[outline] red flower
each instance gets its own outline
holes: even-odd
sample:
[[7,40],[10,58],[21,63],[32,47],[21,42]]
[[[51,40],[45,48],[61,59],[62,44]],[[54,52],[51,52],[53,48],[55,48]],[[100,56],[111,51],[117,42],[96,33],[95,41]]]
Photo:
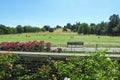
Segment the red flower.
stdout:
[[38,45],[44,45],[44,41],[37,42],[40,44]]
[[7,52],[4,52],[3,55],[5,58],[7,56]]
[[51,45],[50,41],[49,43],[48,41],[46,44],[47,47],[50,47]]

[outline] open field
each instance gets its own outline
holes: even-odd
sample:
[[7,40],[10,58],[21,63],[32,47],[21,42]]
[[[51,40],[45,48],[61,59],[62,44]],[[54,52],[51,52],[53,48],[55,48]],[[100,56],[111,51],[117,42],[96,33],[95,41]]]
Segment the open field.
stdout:
[[79,35],[76,33],[49,33],[45,32],[47,33],[32,33],[16,34],[4,35],[0,35],[0,42],[6,42],[17,41],[24,42],[28,41],[39,40],[37,41],[43,40],[47,42],[52,42],[53,45],[65,46],[67,42],[74,41],[80,42],[84,42],[85,43],[85,47],[95,47],[97,43],[98,45],[98,47],[120,47],[120,36],[114,37],[108,36],[104,36],[88,35]]

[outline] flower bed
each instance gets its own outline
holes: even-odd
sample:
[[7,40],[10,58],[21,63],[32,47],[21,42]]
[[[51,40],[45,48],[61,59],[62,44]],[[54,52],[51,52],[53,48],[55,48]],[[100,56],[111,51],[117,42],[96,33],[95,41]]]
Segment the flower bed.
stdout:
[[0,50],[5,51],[19,51],[32,52],[49,52],[50,51],[51,43],[50,42],[46,42],[46,43],[43,41],[34,41],[30,42],[31,41],[27,42],[4,42],[0,43]]

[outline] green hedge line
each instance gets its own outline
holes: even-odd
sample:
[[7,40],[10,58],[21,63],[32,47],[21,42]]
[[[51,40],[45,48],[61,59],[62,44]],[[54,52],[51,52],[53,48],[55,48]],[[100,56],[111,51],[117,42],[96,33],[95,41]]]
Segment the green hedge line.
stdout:
[[49,58],[47,61],[48,63],[41,66],[36,73],[31,73],[28,69],[24,68],[21,64],[13,64],[21,58],[17,55],[10,53],[4,53],[0,54],[0,80],[9,80],[13,79],[18,80],[63,80],[69,78],[71,80],[115,80],[120,79],[120,65],[117,60],[114,60],[105,56],[106,51],[101,51],[94,53],[90,53],[91,56],[89,57],[71,57],[67,58],[64,60],[54,60]]

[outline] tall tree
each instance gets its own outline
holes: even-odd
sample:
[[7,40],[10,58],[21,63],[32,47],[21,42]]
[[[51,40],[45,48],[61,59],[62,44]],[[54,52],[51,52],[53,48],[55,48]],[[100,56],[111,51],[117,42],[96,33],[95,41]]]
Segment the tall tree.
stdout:
[[69,23],[67,23],[66,28],[71,29],[72,25]]
[[90,26],[90,33],[92,34],[96,34],[96,26]]
[[120,36],[120,19],[119,22],[116,27],[113,28],[114,35],[116,36]]
[[90,26],[96,26],[96,24],[95,23],[91,23]]
[[24,31],[23,27],[21,25],[17,25],[16,27],[17,33],[23,33]]
[[80,22],[76,22],[76,31],[78,31],[78,27],[80,26]]
[[116,26],[117,28],[117,26],[119,22],[119,15],[113,14],[114,15],[110,16],[109,20],[110,20],[108,28],[108,30],[107,30],[109,35],[115,35],[115,30],[114,30]]
[[76,32],[77,31],[77,27],[74,23],[71,27],[71,31],[74,32]]
[[107,25],[106,27],[107,23],[103,22],[102,22],[98,24],[97,23],[96,29],[96,33],[97,35],[101,35],[106,34],[106,29]]
[[5,25],[0,24],[0,34],[8,34],[8,31]]

